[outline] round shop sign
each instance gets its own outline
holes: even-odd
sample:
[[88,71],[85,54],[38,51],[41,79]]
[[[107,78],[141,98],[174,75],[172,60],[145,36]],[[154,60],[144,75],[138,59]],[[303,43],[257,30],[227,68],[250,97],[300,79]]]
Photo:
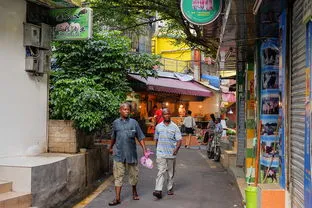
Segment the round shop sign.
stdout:
[[221,11],[222,1],[220,0],[181,0],[181,10],[185,18],[190,22],[197,25],[203,25],[208,24],[214,21],[219,15]]

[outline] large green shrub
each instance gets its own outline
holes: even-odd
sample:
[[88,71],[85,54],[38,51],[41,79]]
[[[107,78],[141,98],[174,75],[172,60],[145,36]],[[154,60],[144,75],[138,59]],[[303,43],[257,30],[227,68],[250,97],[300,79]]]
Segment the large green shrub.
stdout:
[[57,119],[73,120],[76,128],[88,133],[100,129],[103,125],[111,122],[118,114],[118,110],[119,104],[125,100],[127,92],[131,91],[127,78],[128,72],[136,72],[145,77],[156,74],[152,67],[158,64],[157,57],[149,54],[135,54],[130,52],[130,40],[122,36],[117,32],[111,32],[102,34],[96,34],[93,39],[82,41],[75,41],[55,42],[54,47],[53,56],[55,60],[55,66],[51,73],[50,86],[50,118]]

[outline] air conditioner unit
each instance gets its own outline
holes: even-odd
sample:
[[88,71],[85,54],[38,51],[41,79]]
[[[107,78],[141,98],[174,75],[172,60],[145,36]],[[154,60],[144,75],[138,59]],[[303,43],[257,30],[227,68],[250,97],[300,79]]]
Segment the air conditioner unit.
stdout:
[[46,49],[49,50],[50,48],[52,37],[52,27],[46,24],[42,23],[41,22],[41,27],[40,44],[40,48]]
[[37,50],[36,53],[29,55],[26,56],[25,61],[25,71],[32,73],[32,75],[42,75],[47,72],[50,68],[50,52],[47,50]]
[[38,73],[41,74],[47,73],[48,70],[50,70],[51,64],[51,59],[50,52],[46,50],[40,50],[39,53],[40,54],[39,57],[39,62]]
[[30,56],[29,56],[25,58],[25,71],[29,72],[34,73],[39,71],[39,61],[38,57]]
[[39,26],[27,23],[24,23],[24,46],[27,46],[40,47],[40,28]]

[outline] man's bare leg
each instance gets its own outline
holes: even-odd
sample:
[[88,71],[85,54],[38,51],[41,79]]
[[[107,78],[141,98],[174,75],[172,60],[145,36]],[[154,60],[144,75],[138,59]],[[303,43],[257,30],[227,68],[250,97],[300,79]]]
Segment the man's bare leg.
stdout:
[[134,200],[139,200],[139,197],[137,192],[136,185],[134,185],[133,187],[132,185],[133,199]]
[[120,204],[120,200],[121,188],[123,187],[119,186],[115,186],[115,189],[116,197],[113,201],[109,203],[109,206],[114,206]]

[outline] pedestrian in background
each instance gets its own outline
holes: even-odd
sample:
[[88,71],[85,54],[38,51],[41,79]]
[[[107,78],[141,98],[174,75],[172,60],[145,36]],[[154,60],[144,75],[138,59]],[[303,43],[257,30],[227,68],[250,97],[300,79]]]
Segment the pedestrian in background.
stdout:
[[188,136],[186,137],[185,148],[190,148],[191,137],[194,132],[194,128],[196,127],[195,119],[191,116],[192,112],[193,111],[188,110],[187,113],[187,117],[184,119],[183,124],[185,127],[185,132],[186,132]]
[[223,128],[221,124],[221,118],[216,118],[215,123],[215,127],[214,131],[215,135],[221,137],[223,130]]
[[151,117],[155,117],[154,116],[156,113],[157,109],[157,105],[153,105],[153,108],[149,111],[149,115],[147,116]]
[[163,102],[161,108],[156,110],[154,117],[155,117],[155,122],[156,122],[155,126],[160,123],[164,120],[163,117],[162,111],[165,107],[166,109],[166,104],[164,103]]
[[155,190],[152,195],[159,199],[162,198],[162,191],[166,176],[168,180],[167,189],[168,190],[167,195],[173,195],[174,178],[175,172],[176,156],[178,152],[181,145],[182,139],[181,133],[179,128],[175,123],[171,121],[171,114],[169,108],[163,108],[162,113],[164,120],[159,124],[156,127],[154,138],[156,142],[156,161],[158,169],[158,173],[156,179]]
[[216,119],[214,114],[210,114],[211,121],[210,119],[207,126],[207,130],[204,137],[203,144],[206,145],[207,145],[209,138],[212,138],[214,134],[215,126]]
[[[113,156],[114,163],[113,164],[113,173],[115,181],[115,190],[116,196],[114,200],[108,204],[110,206],[114,206],[120,204],[120,195],[123,183],[124,176],[128,173],[129,177],[129,182],[132,187],[133,200],[140,200],[137,191],[136,186],[138,182],[138,164],[136,144],[135,137],[138,140],[143,150],[144,154],[147,154],[144,141],[145,136],[142,131],[137,121],[129,117],[130,111],[130,104],[126,103],[121,104],[119,109],[120,117],[113,122],[112,133],[112,137],[110,146],[109,151]],[[115,149],[113,148],[116,143]]]

